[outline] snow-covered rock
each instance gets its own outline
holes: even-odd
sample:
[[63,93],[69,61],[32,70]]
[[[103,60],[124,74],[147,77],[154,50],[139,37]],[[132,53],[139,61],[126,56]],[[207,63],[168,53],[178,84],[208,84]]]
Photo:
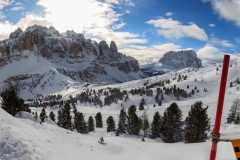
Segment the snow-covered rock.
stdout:
[[18,26],[17,30],[16,30],[10,34],[9,38],[12,39],[18,38],[18,36],[23,32]]
[[202,67],[201,61],[198,57],[197,59],[197,54],[192,50],[184,50],[180,51],[170,51],[164,54],[162,58],[158,61],[166,65],[173,66],[171,67],[178,68],[184,68],[189,67],[198,68]]
[[[23,32],[19,28],[10,35],[11,39],[5,40],[5,44],[0,40],[0,68],[1,66],[0,75],[4,73],[4,77],[0,78],[0,91],[2,87],[1,83],[8,82],[14,85],[21,84],[22,88],[29,88],[30,93],[34,88],[38,87],[33,80],[28,82],[37,75],[39,85],[44,89],[47,85],[46,83],[54,84],[54,78],[50,78],[52,73],[60,74],[71,79],[72,81],[76,81],[76,83],[85,81],[86,82],[97,83],[106,82],[111,83],[122,82],[136,79],[140,79],[144,77],[144,74],[140,71],[138,61],[132,57],[124,55],[118,51],[116,43],[113,40],[109,46],[106,41],[102,41],[99,43],[90,39],[86,39],[83,34],[72,31],[67,31],[61,34],[53,27],[48,28],[43,26],[35,25],[29,27]],[[39,74],[39,70],[43,67],[49,68]],[[11,54],[6,54],[6,46],[8,46]],[[21,75],[31,75],[33,76],[23,79],[18,77],[27,77]],[[14,67],[14,69],[10,75],[9,68]],[[65,85],[69,84],[69,81],[65,82],[61,82]],[[48,74],[48,79],[41,82]],[[37,90],[32,93],[37,94]],[[31,56],[31,62],[29,59]]]

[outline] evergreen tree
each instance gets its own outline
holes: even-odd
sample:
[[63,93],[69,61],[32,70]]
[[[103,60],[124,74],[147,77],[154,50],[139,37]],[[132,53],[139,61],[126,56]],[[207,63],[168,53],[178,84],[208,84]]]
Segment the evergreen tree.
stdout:
[[141,104],[142,102],[144,106],[145,104],[145,99],[143,97],[141,100]]
[[240,124],[240,116],[238,111],[236,118],[234,122],[236,124]]
[[129,134],[133,134],[138,135],[140,131],[139,125],[138,122],[138,117],[136,113],[136,107],[135,105],[131,105],[128,109],[127,122],[127,129]]
[[77,112],[77,116],[75,122],[74,121],[75,128],[77,131],[78,132],[84,134],[88,133],[88,127],[86,121],[85,122],[83,113],[79,112]]
[[106,121],[107,125],[107,132],[110,132],[115,131],[115,122],[112,116],[109,116]]
[[96,128],[102,128],[103,126],[103,124],[101,112],[98,112],[95,117],[96,124]]
[[57,121],[57,125],[60,127],[64,126],[63,125],[63,117],[62,110],[59,110],[58,112]]
[[160,129],[162,121],[162,117],[160,115],[158,111],[156,112],[155,112],[151,126],[151,135],[150,137],[154,139],[155,138],[160,137]]
[[42,108],[41,112],[39,117],[42,123],[43,123],[45,118],[47,118],[47,114],[44,108]]
[[144,105],[145,104],[141,103],[139,105],[139,110],[144,110]]
[[56,118],[55,120],[55,115],[52,110],[49,115],[49,118],[53,121],[55,122]]
[[7,112],[13,116],[15,116],[17,112],[21,111],[20,110],[19,101],[19,99],[16,92],[12,86],[11,87],[5,90],[0,94],[2,101],[1,100],[1,105],[2,109],[3,109]]
[[121,108],[119,117],[118,128],[116,130],[116,136],[118,136],[120,134],[127,133],[126,116],[127,117],[126,113],[124,109],[122,109]]
[[62,128],[69,129],[67,130],[72,130],[72,120],[71,122],[72,116],[70,114],[71,107],[70,107],[69,103],[66,103],[64,106],[63,110],[62,108]]
[[163,117],[163,119],[162,124],[160,129],[161,131],[162,136],[162,140],[167,143],[172,143],[177,142],[182,139],[182,131],[183,131],[181,127],[182,127],[183,123],[181,120],[182,120],[182,112],[178,106],[177,103],[173,102],[165,111]]
[[229,113],[227,119],[227,123],[230,123],[235,122],[236,117],[237,115],[237,111],[239,111],[240,109],[240,99],[235,99],[237,100],[234,100],[232,105],[230,109],[229,108]]
[[94,124],[94,120],[92,116],[90,116],[88,120],[88,130],[89,132],[94,131],[95,127]]
[[202,103],[201,101],[197,101],[192,105],[187,117],[186,118],[185,122],[186,126],[184,129],[184,137],[186,142],[188,143],[192,143],[203,142],[205,141],[207,137],[207,133],[209,132],[210,128],[210,119],[208,118],[207,111],[208,107],[204,108],[202,107]]

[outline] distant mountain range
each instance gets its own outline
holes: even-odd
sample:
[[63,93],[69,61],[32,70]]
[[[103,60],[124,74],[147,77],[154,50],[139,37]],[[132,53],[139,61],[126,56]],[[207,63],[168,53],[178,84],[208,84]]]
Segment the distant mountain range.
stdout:
[[[1,76],[0,81],[0,86],[4,86],[7,84],[11,84],[23,92],[25,90],[36,94],[46,86],[55,85],[56,90],[60,89],[64,86],[66,87],[75,83],[82,83],[86,82],[91,83],[99,83],[104,82],[111,83],[124,82],[145,77],[143,73],[140,70],[138,61],[132,57],[120,53],[115,42],[111,40],[110,47],[105,41],[97,42],[93,40],[85,38],[82,34],[71,31],[67,31],[61,34],[53,27],[48,28],[43,26],[34,25],[29,27],[23,32],[19,27],[17,30],[10,34],[9,39],[0,42],[0,72]],[[56,81],[56,77],[61,78]]]
[[196,68],[201,68],[202,66],[201,60],[198,57],[197,59],[197,54],[192,50],[183,50],[181,51],[170,51],[164,54],[162,58],[157,62],[152,64],[143,65],[140,70],[146,74],[144,75],[152,76],[161,75],[171,70],[178,70],[189,67]]

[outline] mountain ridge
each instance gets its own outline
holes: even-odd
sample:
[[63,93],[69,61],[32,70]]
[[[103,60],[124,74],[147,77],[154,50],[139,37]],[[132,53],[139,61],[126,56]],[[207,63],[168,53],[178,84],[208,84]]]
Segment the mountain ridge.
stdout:
[[[20,86],[19,90],[25,89],[36,94],[40,88],[44,88],[48,84],[54,84],[54,75],[65,76],[62,81],[66,81],[58,84],[60,89],[63,85],[68,85],[76,83],[99,83],[103,82],[112,83],[116,83],[128,81],[145,77],[143,73],[140,70],[138,61],[132,57],[120,53],[115,42],[111,40],[110,47],[105,40],[98,42],[90,39],[86,39],[83,34],[72,31],[67,31],[61,34],[53,27],[47,27],[36,25],[28,27],[24,32],[19,28],[10,34],[9,39],[0,42],[0,73],[5,75],[0,79],[0,83],[3,90],[9,83],[17,88]],[[40,82],[36,85],[34,81]]]

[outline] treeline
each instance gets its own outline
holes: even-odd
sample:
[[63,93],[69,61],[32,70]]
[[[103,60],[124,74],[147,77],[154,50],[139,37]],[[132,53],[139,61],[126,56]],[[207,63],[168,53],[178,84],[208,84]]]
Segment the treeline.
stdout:
[[[184,140],[187,144],[188,143],[204,142],[207,138],[207,134],[210,129],[210,120],[207,113],[208,106],[204,108],[201,101],[196,101],[191,107],[185,120],[182,120],[182,112],[178,106],[175,102],[170,105],[164,112],[162,117],[159,112],[155,112],[151,124],[145,111],[142,116],[138,116],[136,113],[136,105],[131,105],[127,111],[121,109],[118,119],[117,126],[113,117],[109,116],[106,120],[107,126],[107,132],[115,132],[116,136],[119,136],[120,134],[141,135],[143,142],[145,137],[149,137],[153,139],[157,138],[161,138],[165,143],[172,143]],[[64,109],[58,111],[57,122],[58,126],[72,131],[76,130],[78,132],[83,134],[87,134],[89,132],[94,131],[95,127],[98,128],[102,128],[103,124],[101,112],[98,112],[95,117],[95,122],[93,117],[91,115],[86,122],[85,115],[77,110],[75,106],[73,106],[73,116],[70,112],[71,108],[69,103],[66,103],[63,108]],[[55,122],[55,116],[51,111],[49,117]],[[43,112],[45,112],[44,107],[43,109],[40,115],[40,120],[43,114],[46,118],[46,116]]]

